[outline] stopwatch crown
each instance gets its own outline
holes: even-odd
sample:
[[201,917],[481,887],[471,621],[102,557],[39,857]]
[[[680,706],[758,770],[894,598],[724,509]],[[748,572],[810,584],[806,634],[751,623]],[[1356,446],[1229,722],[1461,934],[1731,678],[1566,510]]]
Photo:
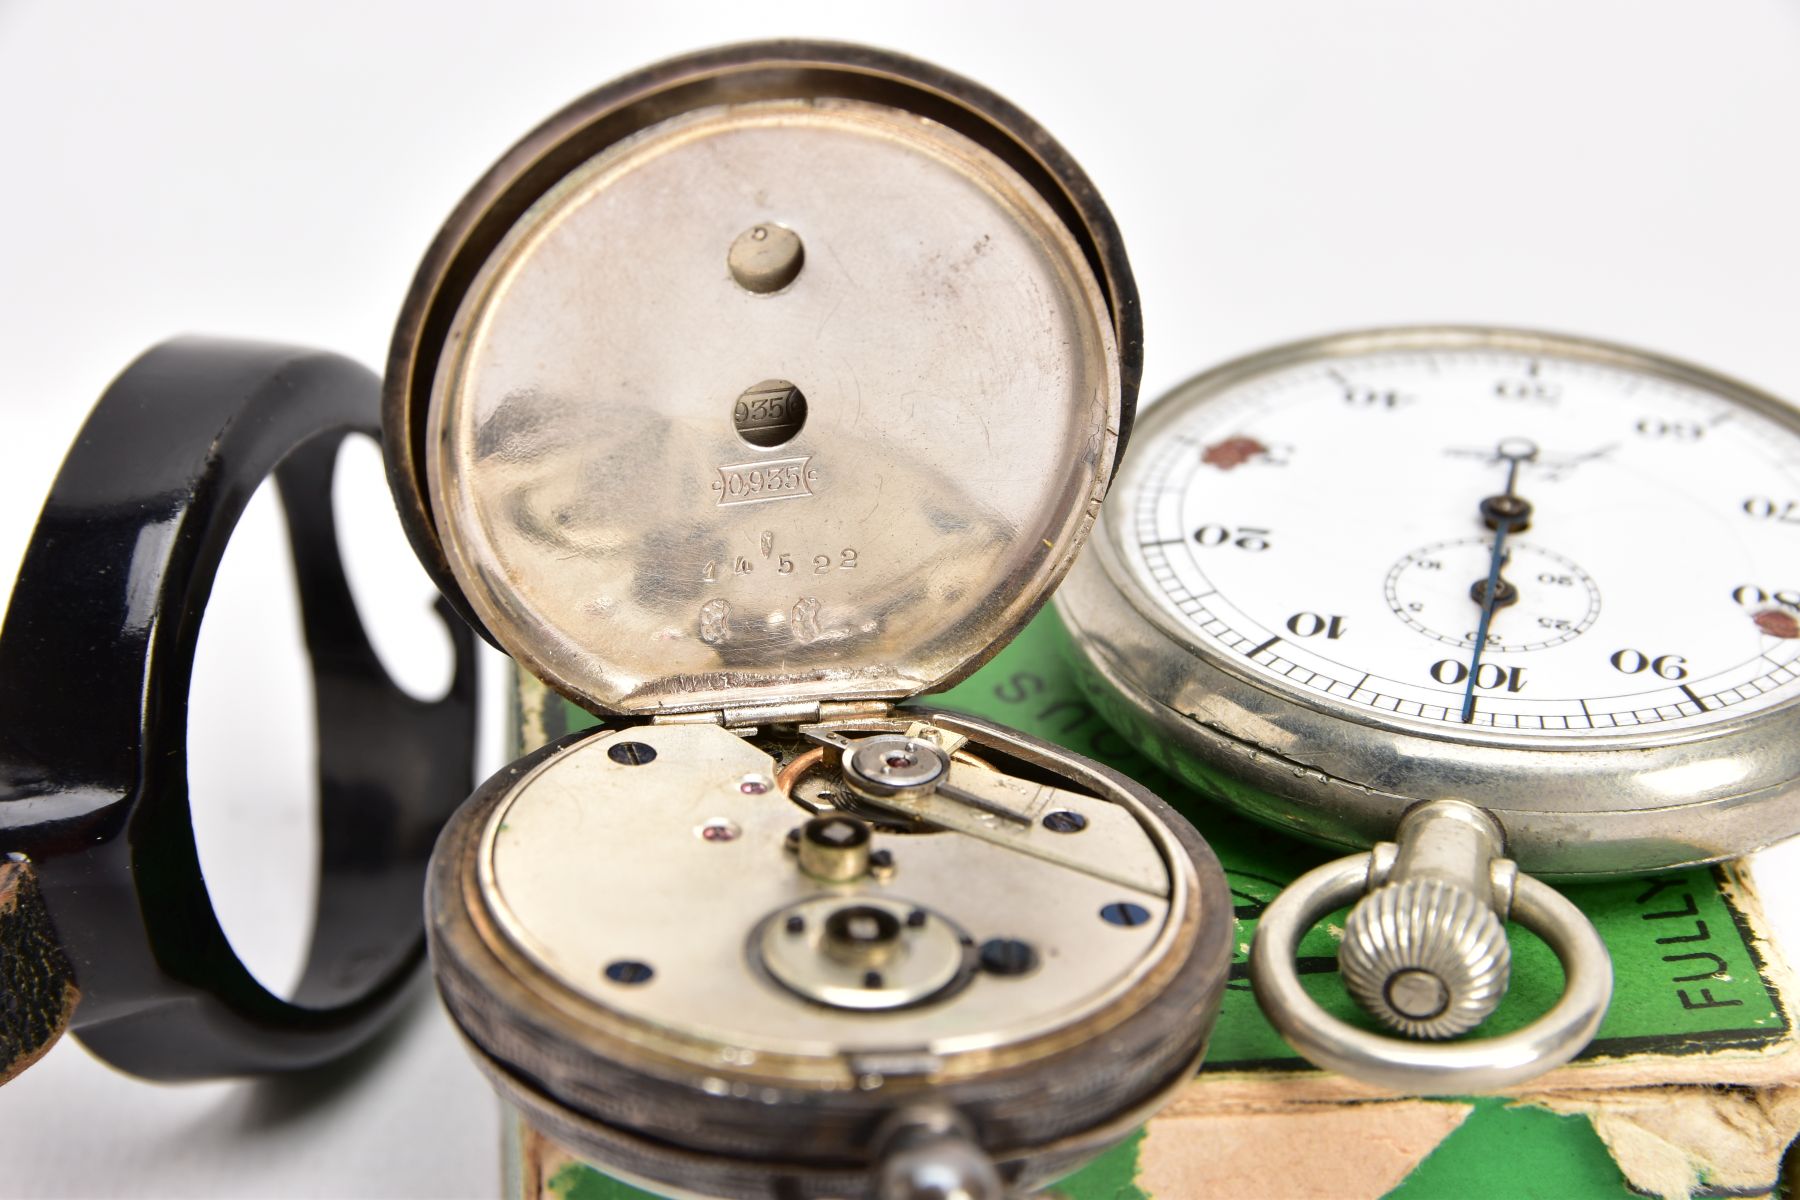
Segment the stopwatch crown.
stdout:
[[1491,1013],[1505,993],[1510,971],[1510,949],[1502,923],[1484,899],[1442,879],[1412,878],[1383,885],[1367,895],[1349,914],[1338,964],[1347,988],[1365,1009],[1389,1027],[1413,1037],[1440,1039],[1456,1036],[1476,1026]]

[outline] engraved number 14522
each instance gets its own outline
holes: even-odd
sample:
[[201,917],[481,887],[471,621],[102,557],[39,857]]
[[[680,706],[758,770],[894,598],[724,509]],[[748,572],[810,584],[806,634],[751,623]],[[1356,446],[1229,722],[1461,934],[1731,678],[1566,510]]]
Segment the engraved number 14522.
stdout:
[[854,570],[858,564],[858,551],[854,548],[844,547],[834,555],[825,553],[812,554],[809,565],[803,559],[798,564],[791,553],[773,551],[772,540],[766,534],[760,556],[738,555],[729,560],[709,560],[705,565],[701,577],[704,582],[717,582],[723,574],[739,576],[752,574],[760,566],[764,569],[773,569],[778,575],[790,575],[797,571],[814,574],[825,574],[835,570]]

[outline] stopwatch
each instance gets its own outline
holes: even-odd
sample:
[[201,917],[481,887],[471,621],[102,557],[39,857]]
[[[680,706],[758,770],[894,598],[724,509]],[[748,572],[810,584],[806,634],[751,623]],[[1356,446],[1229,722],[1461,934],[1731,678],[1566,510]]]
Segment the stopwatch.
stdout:
[[[1167,766],[1196,761],[1242,785],[1213,791],[1264,822],[1326,844],[1371,850],[1302,877],[1260,925],[1252,976],[1269,1017],[1304,1053],[1329,1066],[1416,1091],[1468,1090],[1510,1083],[1572,1057],[1597,1027],[1611,992],[1605,949],[1579,912],[1526,872],[1567,879],[1661,870],[1744,854],[1800,831],[1800,416],[1782,402],[1711,372],[1651,354],[1577,338],[1499,328],[1384,329],[1306,341],[1240,359],[1190,380],[1150,410],[1094,543],[1057,597],[1097,700]],[[1505,1038],[1427,1044],[1472,1029],[1503,995],[1509,961],[1500,922],[1509,912],[1545,937],[1565,961],[1566,994],[1540,1022]],[[1295,939],[1310,922],[1364,892],[1345,929],[1340,965],[1348,988],[1401,1039],[1336,1023],[1300,991],[1289,960]]]
[[668,1192],[730,1197],[999,1197],[1038,1187],[1126,1136],[1195,1071],[1229,972],[1232,908],[1222,869],[1200,836],[1174,811],[1123,776],[1017,732],[911,701],[969,675],[1045,603],[1087,539],[1132,418],[1140,357],[1135,292],[1115,227],[1086,177],[1046,133],[997,96],[927,65],[860,47],[778,41],[715,50],[651,67],[576,101],[508,152],[459,207],[425,259],[396,333],[385,408],[390,475],[415,548],[453,604],[525,669],[605,721],[507,766],[451,818],[433,856],[426,906],[435,974],[449,1014],[492,1083],[534,1128],[611,1173]]

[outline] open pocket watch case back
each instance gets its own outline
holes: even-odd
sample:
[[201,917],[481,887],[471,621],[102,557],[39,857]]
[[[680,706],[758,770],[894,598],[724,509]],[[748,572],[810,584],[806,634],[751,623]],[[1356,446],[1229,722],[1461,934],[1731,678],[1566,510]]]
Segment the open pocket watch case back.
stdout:
[[1147,791],[1097,764],[988,722],[903,702],[966,677],[1037,611],[1074,561],[1110,482],[1131,421],[1141,354],[1135,292],[1116,229],[1091,185],[1049,136],[999,97],[926,65],[856,47],[776,42],[711,52],[656,66],[577,101],[507,153],[455,212],[419,270],[393,345],[384,414],[390,474],[409,537],[445,594],[493,643],[606,724],[531,753],[482,786],[446,827],[432,863],[426,910],[435,972],[448,1009],[484,1073],[533,1124],[606,1169],[657,1188],[734,1196],[995,1196],[1048,1181],[1124,1136],[1194,1072],[1218,1008],[1231,949],[1231,905],[1218,861],[1190,825]]

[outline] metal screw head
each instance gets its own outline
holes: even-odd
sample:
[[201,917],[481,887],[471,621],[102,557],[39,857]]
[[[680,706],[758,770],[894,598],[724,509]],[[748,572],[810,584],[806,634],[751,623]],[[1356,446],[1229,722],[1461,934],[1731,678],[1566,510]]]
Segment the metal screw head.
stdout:
[[633,741],[622,741],[611,744],[608,748],[608,756],[613,762],[623,765],[635,766],[648,764],[657,757],[657,751],[651,746],[645,743]]
[[1123,927],[1141,926],[1150,920],[1150,912],[1141,905],[1130,902],[1112,902],[1100,908],[1100,917],[1108,923]]
[[978,957],[981,968],[989,974],[1004,977],[1014,977],[1027,974],[1039,964],[1036,949],[1029,943],[1015,938],[992,938],[981,944]]
[[744,231],[733,242],[728,252],[728,266],[734,279],[741,288],[756,294],[770,294],[788,286],[799,274],[804,263],[804,246],[798,235],[780,224],[762,223]]
[[1085,829],[1088,823],[1087,818],[1080,813],[1068,810],[1056,810],[1045,815],[1041,822],[1044,827],[1054,832],[1067,834],[1079,832]]
[[606,978],[616,983],[627,985],[637,985],[647,982],[654,974],[654,970],[649,964],[634,960],[617,960],[607,965],[603,972]]

